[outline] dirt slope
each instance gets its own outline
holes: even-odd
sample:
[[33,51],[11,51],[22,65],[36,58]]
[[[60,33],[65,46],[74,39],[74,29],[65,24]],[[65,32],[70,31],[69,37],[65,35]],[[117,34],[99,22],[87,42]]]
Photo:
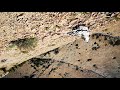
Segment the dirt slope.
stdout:
[[[41,13],[37,12],[30,12],[32,13],[26,12],[2,12],[4,13],[0,13],[0,59],[0,65],[1,71],[0,69],[1,77],[4,76],[4,73],[8,73],[9,69],[15,65],[19,64],[32,58],[52,50],[56,48],[60,48],[60,53],[54,56],[55,55],[47,57],[48,58],[52,58],[52,60],[59,61],[64,58],[65,63],[69,63],[74,65],[78,65],[78,66],[83,68],[84,69],[95,71],[103,76],[104,70],[102,66],[100,67],[103,69],[93,70],[92,66],[89,66],[92,64],[84,64],[86,59],[94,57],[95,58],[94,55],[99,55],[100,57],[99,59],[98,57],[99,62],[95,60],[97,60],[97,59],[93,59],[94,63],[97,62],[101,65],[105,63],[102,62],[110,63],[107,60],[107,56],[104,62],[99,60],[102,59],[102,55],[113,55],[112,52],[115,52],[115,56],[119,54],[119,46],[115,46],[114,48],[110,45],[106,46],[107,47],[101,46],[102,48],[97,49],[100,50],[98,54],[91,50],[91,45],[95,42],[93,41],[97,40],[96,42],[98,43],[98,38],[94,40],[91,36],[91,41],[87,44],[83,42],[83,40],[77,37],[70,36],[66,36],[64,33],[71,31],[74,26],[80,24],[86,24],[90,29],[92,33],[99,32],[107,32],[108,34],[112,33],[113,35],[111,36],[119,36],[119,14],[118,12],[111,14],[107,14],[104,12],[94,12],[90,13],[76,12],[67,12],[69,13],[64,12],[60,13],[61,12],[55,12],[57,13],[50,12],[46,13],[46,12]],[[28,38],[31,37],[36,37],[38,40],[37,44],[35,48],[26,53],[21,52],[21,51],[18,47],[14,47],[10,48],[10,42],[16,40],[21,39]],[[80,49],[82,46],[82,50],[77,50],[79,49],[76,50],[74,46],[76,43],[80,44]],[[76,61],[74,61],[78,58],[83,58],[82,59],[82,61],[81,65]],[[101,41],[99,45],[103,45],[105,41]],[[85,53],[80,57],[80,56],[78,52],[82,53],[81,52]],[[112,75],[106,74],[105,75],[111,76]],[[73,46],[69,46],[72,44],[73,42]],[[68,56],[68,59],[64,57]],[[108,50],[108,46],[111,48],[109,49]],[[109,54],[106,52],[110,52]],[[113,65],[115,64],[116,66],[115,62]],[[112,69],[111,72],[113,72]]]
[[[84,40],[80,38],[78,38],[74,41],[45,53],[34,58],[33,58],[24,64],[24,65],[13,72],[9,73],[5,78],[49,78],[110,78],[119,78],[120,76],[120,52],[120,37],[116,37],[119,36],[120,36],[120,22],[118,22],[112,25],[110,25],[106,26],[106,28],[102,30],[101,29],[99,34],[97,31],[97,29],[91,36],[89,43],[84,42]],[[110,34],[108,32],[112,33],[112,35],[108,35]],[[112,43],[110,42],[112,39]]]

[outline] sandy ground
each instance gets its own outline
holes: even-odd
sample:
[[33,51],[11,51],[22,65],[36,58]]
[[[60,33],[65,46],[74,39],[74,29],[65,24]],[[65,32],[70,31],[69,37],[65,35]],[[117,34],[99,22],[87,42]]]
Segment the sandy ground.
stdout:
[[[46,59],[50,58],[51,60],[49,64],[45,63],[43,64],[38,67],[34,66],[34,63],[31,67],[31,61],[26,62],[24,65],[13,72],[9,73],[6,77],[11,77],[15,78],[20,77],[35,77],[39,78],[46,77],[52,78],[51,77],[63,77],[67,78],[72,77],[79,77],[83,78],[92,77],[119,77],[119,63],[120,57],[119,58],[120,51],[119,53],[120,48],[119,45],[114,47],[107,42],[107,41],[103,39],[101,39],[105,37],[103,36],[96,39],[91,37],[91,39],[89,43],[85,43],[82,38],[70,36],[66,36],[64,33],[71,31],[73,26],[84,23],[84,24],[90,28],[91,32],[94,33],[98,32],[100,33],[111,34],[112,32],[112,36],[120,36],[120,27],[120,23],[118,19],[119,18],[114,17],[110,18],[106,18],[106,14],[102,13],[92,12],[94,13],[81,13],[79,12],[75,13],[71,12],[67,13],[63,12],[64,13],[44,13],[46,12],[41,13],[37,12],[36,13],[18,12],[14,13],[10,12],[2,13],[0,15],[1,19],[2,18],[0,22],[1,27],[0,36],[0,61],[6,60],[7,61],[3,62],[0,63],[0,67],[4,67],[8,70],[13,66],[17,64],[19,64],[30,59],[34,57],[38,57],[41,59]],[[10,41],[20,38],[30,37],[30,36],[39,38],[38,43],[38,44],[35,49],[26,54],[21,52],[16,48],[9,49],[8,47]],[[96,41],[100,46],[100,48],[96,50],[91,50],[92,46]],[[59,66],[59,62],[60,64],[63,60],[62,65]],[[58,51],[57,51],[53,49],[58,48]],[[44,66],[44,64],[48,65],[49,67]],[[49,54],[42,55],[47,52]],[[60,52],[56,54],[55,52]],[[111,58],[115,57],[115,59]],[[119,17],[119,13],[118,16],[116,17]],[[3,73],[3,71],[0,72]]]

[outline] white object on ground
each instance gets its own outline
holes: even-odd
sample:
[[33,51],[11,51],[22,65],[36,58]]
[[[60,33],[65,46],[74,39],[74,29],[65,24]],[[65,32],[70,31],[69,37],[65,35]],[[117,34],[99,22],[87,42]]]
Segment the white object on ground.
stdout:
[[68,32],[69,35],[73,35],[83,37],[85,40],[85,42],[88,42],[90,38],[89,35],[90,37],[90,29],[89,31],[88,27],[84,26],[79,26],[79,27],[71,32]]

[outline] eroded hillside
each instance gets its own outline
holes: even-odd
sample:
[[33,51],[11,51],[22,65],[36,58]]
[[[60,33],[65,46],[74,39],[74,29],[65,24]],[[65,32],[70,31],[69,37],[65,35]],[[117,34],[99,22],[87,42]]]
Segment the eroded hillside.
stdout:
[[[5,73],[9,75],[5,76],[7,77],[34,77],[69,77],[81,77],[85,78],[90,77],[120,77],[119,72],[120,48],[119,43],[120,45],[120,22],[119,20],[120,16],[118,12],[113,13],[97,12],[85,13],[87,12],[68,12],[70,13],[62,12],[55,13],[51,12],[47,13],[45,12],[41,13],[37,12],[32,13],[22,12],[8,12],[0,13],[0,27],[0,60],[1,74],[3,77]],[[79,37],[66,35],[65,33],[72,30],[73,27],[80,24],[84,24],[90,28],[91,32],[90,41],[86,43]],[[9,70],[13,72],[8,74]],[[24,63],[24,61],[28,61]]]

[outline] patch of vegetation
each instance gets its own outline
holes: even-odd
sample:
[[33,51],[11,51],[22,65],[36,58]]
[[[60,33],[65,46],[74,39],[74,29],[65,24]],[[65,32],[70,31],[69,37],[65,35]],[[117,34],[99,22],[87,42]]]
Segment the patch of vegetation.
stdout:
[[64,64],[60,62],[56,65],[59,66],[63,65]]
[[64,76],[68,76],[70,74],[66,72],[65,71]]
[[37,38],[23,38],[25,39],[20,39],[13,41],[10,42],[11,46],[10,45],[11,48],[15,46],[16,46],[24,53],[26,53],[30,50],[32,50],[36,47],[37,43]]
[[104,32],[108,31],[108,29],[105,29],[101,31],[106,31]]
[[5,67],[4,67],[0,68],[0,70],[2,70],[5,74],[7,71]]
[[99,44],[95,42],[92,46],[92,50],[98,50],[96,49],[100,48]]
[[48,75],[52,74],[50,73],[56,70],[57,69],[59,68],[57,67],[53,68],[52,68],[49,73]]
[[120,45],[120,37],[118,35],[117,37],[113,37],[109,38],[109,41],[108,39],[109,44],[113,46],[118,45]]
[[16,66],[11,68],[7,71],[11,72],[14,72],[15,71],[17,67]]
[[120,36],[116,36],[114,37],[110,35],[106,35],[101,33],[94,33],[93,35],[92,33],[92,38],[96,37],[96,39],[100,37],[98,36],[103,36],[105,41],[106,40],[107,40],[109,44],[113,46],[118,45],[120,45]]
[[42,64],[45,68],[44,64],[49,63],[47,64],[51,63],[49,61],[52,59],[45,59],[37,58],[33,58],[29,61],[32,63],[37,67],[41,66]]
[[119,16],[118,18],[119,13],[111,12],[107,12],[106,14],[106,18],[111,18],[116,20],[116,21],[120,20]]
[[54,50],[54,54],[58,54],[59,53],[59,49],[57,48],[55,49]]
[[97,65],[95,64],[92,66],[97,69],[98,69]]
[[12,72],[13,72],[17,69],[19,68],[17,67],[21,67],[19,65],[15,65],[7,71]]
[[93,33],[92,36],[93,39],[95,37],[97,39],[101,36],[105,35],[101,33]]
[[85,39],[85,38],[83,34],[82,33],[81,37],[84,41]]
[[27,61],[25,61],[20,64],[18,64],[19,67],[23,66]]
[[79,68],[76,64],[75,66],[75,69],[78,70],[79,70]]
[[13,48],[17,45],[13,44],[12,44],[8,47],[11,48]]

